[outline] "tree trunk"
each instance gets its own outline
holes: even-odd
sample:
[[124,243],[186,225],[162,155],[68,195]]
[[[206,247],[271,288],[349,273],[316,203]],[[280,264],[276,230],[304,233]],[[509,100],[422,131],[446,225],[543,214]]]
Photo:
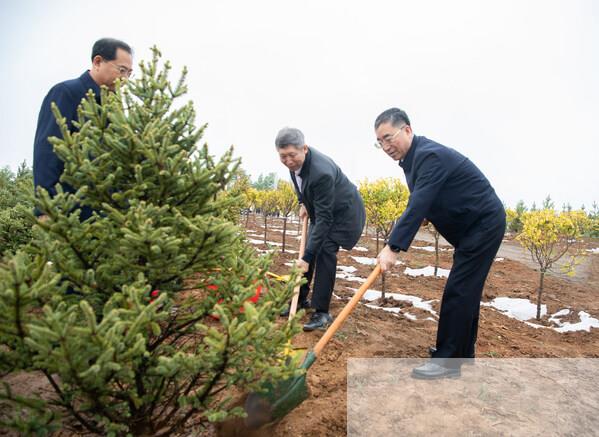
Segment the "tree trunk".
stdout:
[[439,264],[439,233],[435,231],[434,237],[435,235],[435,263],[434,276],[436,277],[438,272]]
[[264,213],[264,243],[266,246],[267,242],[267,215],[268,214]]
[[379,233],[377,229],[376,234],[376,252],[378,256],[379,253]]
[[282,246],[282,250],[283,254],[285,252],[286,238],[287,216],[286,215],[283,220],[284,220],[283,225],[284,223],[283,230]]
[[246,230],[248,228],[250,212],[249,208],[246,214],[246,218],[245,223]]
[[536,319],[540,321],[541,315],[541,300],[543,289],[545,271],[541,271],[540,276],[540,285],[538,289],[537,300],[537,314]]
[[385,273],[384,271],[381,275],[381,280],[382,284],[381,289],[381,300],[384,300],[385,298]]

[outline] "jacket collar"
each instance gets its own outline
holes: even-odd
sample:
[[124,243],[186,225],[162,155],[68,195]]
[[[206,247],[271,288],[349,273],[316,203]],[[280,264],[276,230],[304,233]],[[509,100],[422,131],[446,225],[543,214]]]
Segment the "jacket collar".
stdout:
[[411,145],[406,155],[403,159],[399,161],[399,166],[403,168],[408,173],[411,169],[413,164],[415,152],[419,142],[419,137],[414,134]]
[[90,74],[89,70],[86,70],[79,78],[84,86],[85,90],[87,90],[91,89],[94,93],[97,101],[101,101],[100,100],[101,93],[100,88],[96,82],[93,79]]
[[302,179],[302,180],[309,174],[309,170],[312,156],[312,152],[310,148],[308,148],[308,152],[307,152],[305,160],[303,164],[300,172],[299,175]]

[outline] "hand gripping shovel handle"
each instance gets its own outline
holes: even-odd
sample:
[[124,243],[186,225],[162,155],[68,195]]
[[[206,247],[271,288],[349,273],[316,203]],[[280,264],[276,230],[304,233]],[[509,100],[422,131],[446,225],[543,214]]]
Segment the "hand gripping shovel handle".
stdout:
[[381,272],[380,264],[379,266],[378,263],[366,280],[343,309],[312,350],[316,358],[332,337],[344,322],[357,305],[360,300],[367,290],[373,283]]
[[[306,216],[303,220],[302,229],[299,252],[298,256],[298,260],[301,260],[303,257],[305,249],[308,223],[308,217]],[[294,289],[293,297],[291,303],[289,314],[289,321],[295,316],[297,310],[297,306],[299,297],[300,286],[296,285]]]

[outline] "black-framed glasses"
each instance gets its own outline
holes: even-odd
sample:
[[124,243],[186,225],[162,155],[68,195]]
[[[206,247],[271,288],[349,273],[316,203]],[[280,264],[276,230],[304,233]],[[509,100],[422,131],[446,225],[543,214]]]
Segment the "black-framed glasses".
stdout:
[[395,133],[386,135],[380,140],[376,139],[378,140],[374,143],[376,148],[381,148],[386,144],[390,144],[395,138],[407,125],[402,125]]

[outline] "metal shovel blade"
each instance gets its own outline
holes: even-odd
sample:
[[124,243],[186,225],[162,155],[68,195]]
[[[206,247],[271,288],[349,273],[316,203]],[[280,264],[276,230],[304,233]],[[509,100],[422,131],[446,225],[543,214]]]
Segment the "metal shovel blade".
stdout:
[[[306,372],[301,375],[296,377],[283,380],[274,385],[265,386],[265,391],[261,393],[252,393],[248,395],[245,404],[245,409],[247,416],[244,423],[250,428],[256,429],[273,422],[283,417],[300,404],[308,397],[308,389],[306,381]],[[300,368],[306,371],[314,362],[316,358],[314,353],[310,350]]]

